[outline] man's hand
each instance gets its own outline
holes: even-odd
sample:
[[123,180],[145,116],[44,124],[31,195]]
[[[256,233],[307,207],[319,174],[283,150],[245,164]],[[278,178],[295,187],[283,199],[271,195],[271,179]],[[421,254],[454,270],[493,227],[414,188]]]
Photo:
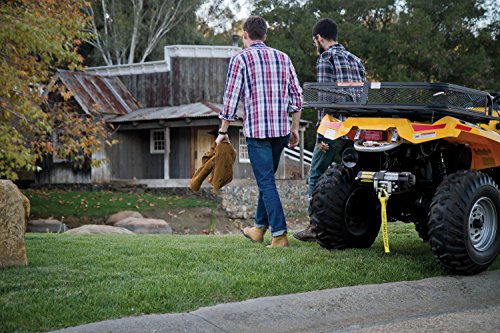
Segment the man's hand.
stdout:
[[224,139],[226,139],[228,143],[229,141],[230,143],[229,138],[227,134],[219,134],[216,139],[215,141],[218,146]]
[[290,135],[289,143],[288,146],[289,148],[293,148],[298,145],[299,141],[299,134],[297,129],[292,129]]
[[325,143],[322,141],[317,143],[317,146],[321,152],[326,153],[329,149],[329,145]]

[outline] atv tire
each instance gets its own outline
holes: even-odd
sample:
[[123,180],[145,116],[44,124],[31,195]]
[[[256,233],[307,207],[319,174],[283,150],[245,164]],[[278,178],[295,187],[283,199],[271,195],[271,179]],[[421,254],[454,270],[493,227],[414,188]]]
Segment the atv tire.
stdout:
[[313,192],[310,218],[317,234],[316,238],[318,243],[323,247],[329,249],[362,248],[369,248],[375,240],[379,232],[381,223],[379,205],[372,188],[358,185],[355,179],[355,170],[339,165],[331,165],[320,178]]
[[439,186],[432,201],[429,217],[429,229],[430,243],[432,251],[445,269],[452,274],[469,275],[476,274],[487,269],[497,256],[500,249],[500,233],[498,221],[498,217],[500,210],[500,192],[492,178],[485,174],[474,170],[468,170],[454,173],[447,177]]

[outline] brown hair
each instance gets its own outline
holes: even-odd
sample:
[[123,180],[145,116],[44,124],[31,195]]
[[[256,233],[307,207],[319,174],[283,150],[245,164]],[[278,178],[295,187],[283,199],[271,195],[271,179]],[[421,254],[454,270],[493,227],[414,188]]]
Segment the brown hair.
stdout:
[[249,38],[253,40],[263,40],[267,32],[267,24],[265,20],[261,17],[259,16],[250,16],[245,22],[243,28],[249,35]]

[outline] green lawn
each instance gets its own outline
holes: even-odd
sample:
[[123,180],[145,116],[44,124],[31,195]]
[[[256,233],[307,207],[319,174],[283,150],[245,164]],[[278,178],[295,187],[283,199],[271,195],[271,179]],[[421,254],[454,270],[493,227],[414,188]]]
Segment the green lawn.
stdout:
[[[258,297],[284,294],[355,285],[420,279],[444,274],[432,255],[428,245],[421,242],[411,224],[390,224],[391,254],[384,254],[380,236],[370,249],[356,249],[340,251],[327,251],[314,244],[300,243],[292,239],[290,249],[267,249],[264,245],[251,243],[240,235],[211,236],[191,235],[151,235],[75,236],[60,234],[27,234],[27,251],[30,264],[25,268],[11,268],[0,270],[0,332],[29,332],[50,330],[113,318],[153,313],[181,312],[219,303],[238,301]],[[496,261],[490,269],[500,269],[500,259]]]
[[23,193],[27,196],[30,201],[31,207],[31,215],[44,218],[52,216],[59,219],[63,216],[90,217],[103,217],[124,210],[137,210],[142,211],[150,209],[163,208],[190,207],[208,207],[215,208],[217,204],[213,201],[203,200],[200,199],[149,193],[140,194],[132,193],[125,193],[106,191],[93,192],[77,191],[37,190],[23,190]]

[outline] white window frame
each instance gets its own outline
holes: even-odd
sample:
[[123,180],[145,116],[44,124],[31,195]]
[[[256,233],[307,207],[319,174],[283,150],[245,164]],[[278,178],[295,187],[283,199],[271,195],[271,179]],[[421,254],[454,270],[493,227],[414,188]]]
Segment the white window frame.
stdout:
[[244,137],[243,131],[241,128],[239,131],[239,143],[238,148],[239,162],[242,163],[250,163],[250,160],[248,154],[248,149],[245,136]]
[[[153,129],[155,130],[150,130],[150,153],[153,154],[163,154],[165,151],[166,142],[165,131],[164,129]],[[163,149],[155,149],[155,137],[154,139],[155,133],[162,133],[163,135]]]

